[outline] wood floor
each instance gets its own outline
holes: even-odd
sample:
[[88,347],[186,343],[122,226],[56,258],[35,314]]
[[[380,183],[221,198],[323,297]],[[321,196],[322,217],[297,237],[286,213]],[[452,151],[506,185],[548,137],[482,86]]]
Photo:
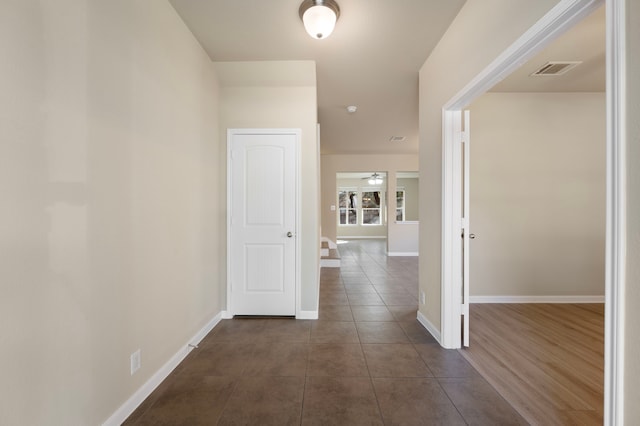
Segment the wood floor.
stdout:
[[470,325],[470,347],[460,351],[466,358],[529,423],[536,425],[601,425],[603,421],[604,357],[604,304],[473,304],[471,308]]

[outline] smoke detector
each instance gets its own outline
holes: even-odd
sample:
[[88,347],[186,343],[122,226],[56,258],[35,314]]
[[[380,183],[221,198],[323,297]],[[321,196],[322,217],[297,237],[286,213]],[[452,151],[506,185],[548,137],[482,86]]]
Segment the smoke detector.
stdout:
[[353,105],[351,105],[346,107],[347,112],[351,113],[355,113],[357,110],[357,106]]
[[529,75],[531,76],[555,76],[564,74],[578,65],[582,63],[582,61],[552,61],[548,62],[534,72]]

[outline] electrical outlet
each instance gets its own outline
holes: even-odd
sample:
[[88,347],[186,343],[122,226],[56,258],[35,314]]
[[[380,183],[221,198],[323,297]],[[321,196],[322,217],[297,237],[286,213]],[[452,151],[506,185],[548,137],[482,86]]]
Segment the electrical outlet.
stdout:
[[130,372],[132,376],[140,367],[141,365],[141,352],[139,348],[138,350],[131,354],[130,359]]
[[424,291],[421,290],[420,293],[420,301],[423,306],[426,302],[426,297]]

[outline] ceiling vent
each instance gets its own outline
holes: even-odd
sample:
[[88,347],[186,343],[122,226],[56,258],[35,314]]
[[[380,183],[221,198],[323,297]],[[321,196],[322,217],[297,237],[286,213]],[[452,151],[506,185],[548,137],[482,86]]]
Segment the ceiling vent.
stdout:
[[551,61],[553,62],[548,62],[541,67],[529,76],[555,76],[564,74],[573,68],[582,63],[581,61]]
[[402,142],[406,141],[406,137],[404,136],[391,136],[389,139],[390,142]]

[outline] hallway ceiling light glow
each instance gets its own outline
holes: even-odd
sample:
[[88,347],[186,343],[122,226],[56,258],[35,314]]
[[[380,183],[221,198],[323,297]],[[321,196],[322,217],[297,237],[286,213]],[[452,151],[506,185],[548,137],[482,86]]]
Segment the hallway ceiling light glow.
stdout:
[[333,0],[304,0],[300,6],[299,11],[300,18],[302,19],[305,29],[310,36],[316,39],[322,39],[328,37],[333,31],[338,18],[340,14],[340,10],[338,4]]

